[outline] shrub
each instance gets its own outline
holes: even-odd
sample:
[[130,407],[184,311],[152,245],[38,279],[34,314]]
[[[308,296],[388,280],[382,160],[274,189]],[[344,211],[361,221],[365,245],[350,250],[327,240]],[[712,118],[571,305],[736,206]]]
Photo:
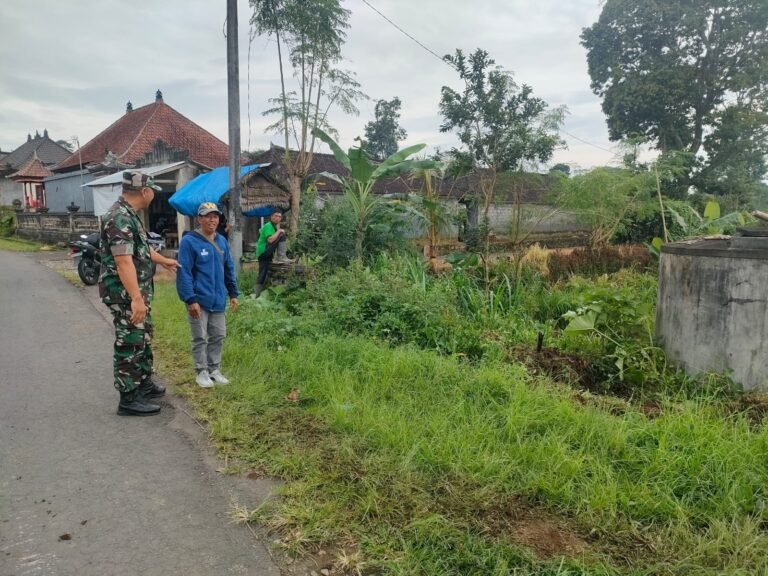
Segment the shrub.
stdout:
[[[637,244],[650,242],[654,237],[663,238],[663,225],[660,207],[657,200],[652,200],[633,206],[623,217],[612,239],[613,242],[623,244]],[[695,226],[698,220],[691,211],[691,206],[688,202],[666,199],[664,203],[666,224],[670,238],[684,238],[687,234],[687,230]],[[679,219],[683,220],[682,224]]]
[[319,319],[322,332],[343,335],[361,335],[392,344],[411,344],[445,353],[458,353],[474,358],[480,358],[485,350],[481,326],[467,322],[456,307],[456,288],[451,281],[425,283],[401,270],[394,272],[392,268],[404,265],[388,262],[379,270],[371,270],[358,263],[329,275],[321,282],[308,285],[306,289],[283,298],[284,305],[293,313]]
[[[327,199],[320,209],[316,207],[314,198],[307,198],[302,206],[301,220],[302,224],[294,248],[295,253],[324,256],[323,263],[333,268],[346,266],[355,258],[355,233],[356,221],[352,212],[343,200]],[[364,243],[364,259],[368,260],[382,252],[406,250],[407,244],[403,230],[405,223],[403,217],[392,210],[385,204],[375,210],[366,229]]]
[[14,234],[15,228],[15,218],[13,209],[10,207],[2,206],[0,209],[0,237],[8,237]]
[[641,271],[649,271],[653,269],[654,265],[647,249],[639,246],[607,246],[599,248],[578,248],[568,251],[555,251],[551,253],[548,261],[549,277],[554,282],[575,275],[591,277],[618,272],[623,269],[629,268]]

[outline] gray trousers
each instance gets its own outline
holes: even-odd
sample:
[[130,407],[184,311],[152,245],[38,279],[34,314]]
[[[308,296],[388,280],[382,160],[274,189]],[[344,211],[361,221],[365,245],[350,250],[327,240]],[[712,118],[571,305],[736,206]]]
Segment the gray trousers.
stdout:
[[191,328],[192,338],[192,351],[195,367],[198,372],[202,370],[214,371],[220,367],[223,342],[226,336],[226,321],[224,312],[213,313],[201,309],[199,318],[195,319],[188,315],[188,320]]

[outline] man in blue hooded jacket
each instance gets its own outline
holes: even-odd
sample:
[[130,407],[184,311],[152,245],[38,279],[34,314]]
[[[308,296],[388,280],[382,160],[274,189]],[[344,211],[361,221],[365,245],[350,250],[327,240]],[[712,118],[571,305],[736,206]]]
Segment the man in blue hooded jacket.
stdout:
[[217,384],[228,384],[229,380],[223,375],[220,369],[223,342],[226,336],[225,312],[227,299],[233,312],[237,310],[239,292],[237,286],[234,263],[226,240],[216,232],[222,214],[215,203],[207,202],[200,205],[197,212],[199,229],[184,235],[179,246],[178,259],[180,266],[177,275],[177,291],[180,298],[186,304],[192,337],[192,352],[197,372],[196,383],[203,388],[209,388]]

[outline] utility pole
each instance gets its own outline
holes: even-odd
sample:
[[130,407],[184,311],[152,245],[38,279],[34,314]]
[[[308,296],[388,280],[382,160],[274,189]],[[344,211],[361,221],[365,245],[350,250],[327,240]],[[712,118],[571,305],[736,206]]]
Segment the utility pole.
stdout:
[[227,0],[227,49],[228,95],[229,147],[230,195],[228,222],[230,227],[229,236],[230,250],[237,270],[239,271],[242,252],[241,210],[240,197],[240,167],[241,163],[240,136],[239,62],[237,0]]

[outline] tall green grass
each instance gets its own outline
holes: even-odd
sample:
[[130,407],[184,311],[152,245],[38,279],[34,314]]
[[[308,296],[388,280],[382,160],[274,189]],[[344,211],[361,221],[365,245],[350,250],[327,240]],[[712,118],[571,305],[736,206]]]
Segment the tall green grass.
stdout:
[[[285,546],[296,551],[333,543],[362,551],[368,569],[387,574],[768,574],[766,490],[768,486],[768,431],[739,414],[725,414],[721,406],[701,398],[665,404],[659,417],[649,420],[637,409],[618,416],[575,400],[574,392],[531,377],[522,366],[486,359],[471,363],[410,344],[395,346],[361,337],[322,332],[322,325],[297,328],[284,310],[248,301],[230,320],[223,364],[234,385],[209,391],[190,389],[187,394],[209,425],[212,441],[225,453],[287,480],[281,500],[258,512],[258,517],[282,535]],[[536,514],[553,515],[589,544],[587,552],[563,560],[538,558],[515,540],[511,512],[521,507]],[[188,329],[171,285],[158,285],[154,314],[162,367],[182,376],[192,363],[178,360],[188,353]],[[294,387],[301,392],[296,405],[283,398]]]

